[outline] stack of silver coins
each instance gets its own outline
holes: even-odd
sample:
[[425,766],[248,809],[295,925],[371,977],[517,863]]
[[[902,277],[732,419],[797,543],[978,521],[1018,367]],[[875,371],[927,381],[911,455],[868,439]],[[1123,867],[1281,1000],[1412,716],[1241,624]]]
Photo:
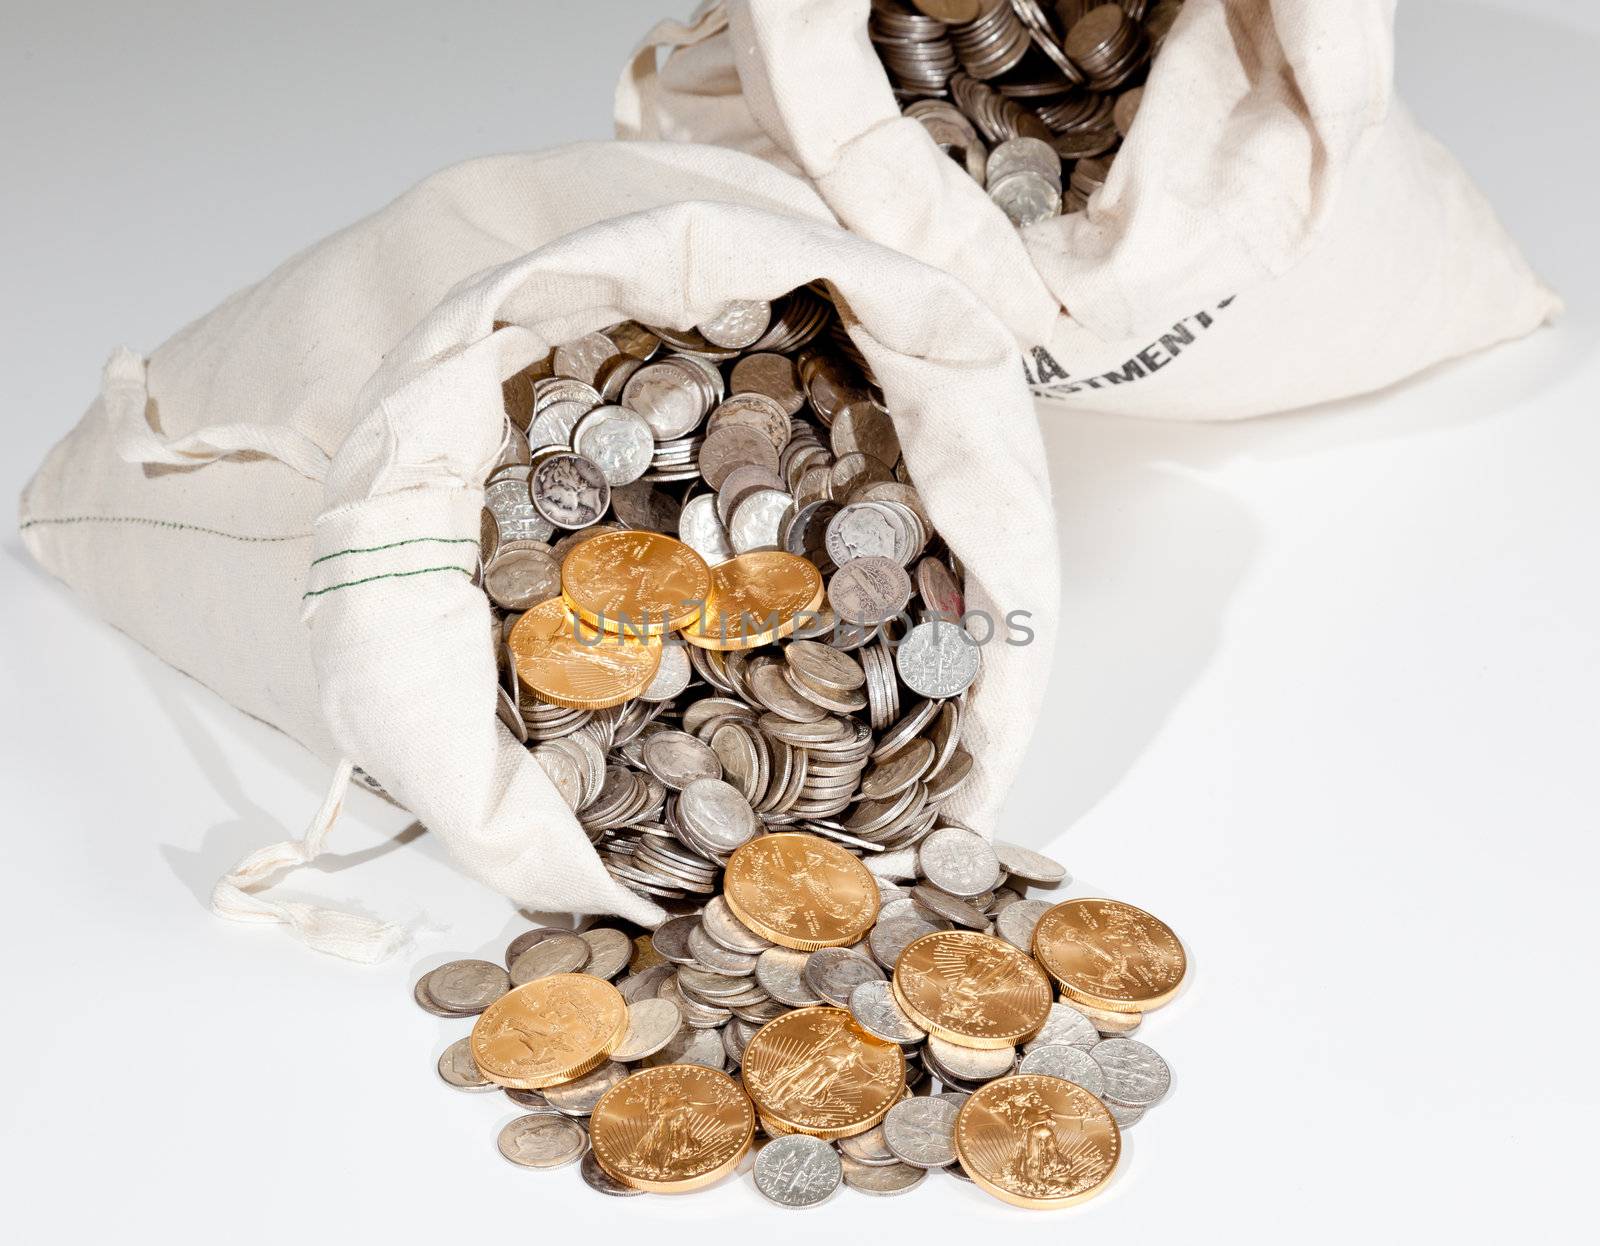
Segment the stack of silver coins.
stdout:
[[[940,148],[965,167],[1019,228],[1085,208],[1092,192],[1102,184],[1120,146],[1132,130],[1148,69],[1182,9],[1181,0],[1133,0],[1097,4],[1090,0],[1057,0],[1053,7],[1040,0],[874,0],[868,30],[906,115],[920,121]],[[1053,174],[1038,166],[1034,148],[1026,156],[997,150],[1023,138],[1049,143],[1058,164]],[[1004,168],[1026,170],[996,184],[991,172],[993,155]],[[1081,177],[1074,176],[1077,162],[1096,161]]]

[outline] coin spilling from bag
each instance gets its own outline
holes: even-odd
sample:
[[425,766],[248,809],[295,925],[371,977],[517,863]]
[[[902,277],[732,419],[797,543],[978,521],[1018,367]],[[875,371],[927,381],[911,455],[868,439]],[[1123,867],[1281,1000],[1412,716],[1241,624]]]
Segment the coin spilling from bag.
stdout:
[[[508,946],[503,963],[452,961],[415,984],[415,1002],[435,1015],[479,1018],[439,1059],[440,1077],[460,1090],[502,1090],[528,1112],[500,1131],[499,1151],[517,1165],[544,1169],[579,1161],[589,1185],[610,1195],[695,1190],[733,1173],[760,1136],[766,1140],[751,1169],[757,1190],[780,1206],[813,1206],[843,1183],[872,1194],[898,1194],[945,1167],[1013,1204],[1053,1208],[1093,1195],[1112,1175],[1124,1128],[1166,1092],[1166,1063],[1126,1035],[1179,987],[1183,948],[1155,918],[1111,901],[1045,902],[1026,893],[1067,881],[1060,864],[1018,845],[994,844],[940,812],[973,767],[960,741],[962,699],[981,674],[980,648],[968,627],[959,569],[946,554],[901,459],[893,421],[822,289],[801,288],[775,304],[746,300],[688,332],[625,323],[565,345],[506,384],[509,441],[485,488],[481,582],[495,605],[503,664],[502,721],[530,747],[581,820],[613,877],[676,914],[654,931],[613,926],[525,931]],[[915,850],[906,886],[878,879],[862,862],[895,849]]]
[[1090,196],[1106,181],[1117,150],[1133,125],[1150,65],[1182,8],[1182,0],[1132,0],[1094,5],[1093,0],[1058,0],[1052,7],[1037,0],[874,0],[868,31],[906,116],[919,120],[940,147],[965,168],[1018,227],[1083,210]]

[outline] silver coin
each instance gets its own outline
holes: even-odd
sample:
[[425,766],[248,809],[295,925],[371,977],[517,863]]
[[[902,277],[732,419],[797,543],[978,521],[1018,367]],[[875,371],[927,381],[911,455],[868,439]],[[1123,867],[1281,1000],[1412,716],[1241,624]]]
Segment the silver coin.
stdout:
[[458,960],[436,968],[425,979],[427,996],[440,1007],[459,1015],[481,1012],[507,992],[512,984],[505,969],[490,962],[479,960]]
[[537,511],[531,499],[527,481],[511,478],[498,480],[485,488],[485,506],[494,517],[500,541],[523,540],[546,541],[554,534],[554,526]]
[[763,300],[733,300],[715,317],[696,326],[703,337],[713,345],[727,349],[743,349],[757,342],[767,330],[771,320],[772,309],[771,304]]
[[722,1070],[726,1067],[726,1054],[720,1034],[714,1029],[687,1028],[683,1030],[659,1051],[643,1059],[643,1066],[650,1067],[671,1064],[690,1064]]
[[856,1161],[870,1166],[899,1163],[897,1157],[888,1149],[881,1122],[870,1130],[838,1140],[837,1145],[841,1153]]
[[681,792],[677,806],[678,817],[701,838],[717,852],[729,853],[755,837],[761,828],[749,801],[733,786],[719,779],[699,778],[687,784]]
[[551,927],[536,927],[515,937],[507,947],[503,962],[509,967],[524,950],[545,939],[557,935],[563,935],[573,933],[569,930]]
[[653,965],[616,983],[616,985],[625,1002],[630,1005],[644,999],[658,998],[656,994],[663,980],[675,974],[675,967],[670,961]]
[[701,555],[708,565],[714,566],[736,556],[728,532],[716,509],[716,496],[712,494],[700,494],[684,504],[678,520],[678,534],[680,539]]
[[1049,857],[1017,844],[996,839],[992,846],[1003,870],[1010,876],[1041,886],[1054,887],[1069,881],[1066,868]]
[[1031,954],[1034,931],[1040,919],[1054,905],[1046,901],[1024,899],[1008,906],[997,914],[995,920],[995,932],[999,937]]
[[1126,1037],[1139,1029],[1142,1023],[1142,1013],[1122,1013],[1099,1009],[1080,1002],[1073,1003],[1095,1026],[1102,1037]]
[[696,384],[696,378],[685,361],[678,357],[670,356],[640,368],[629,378],[622,392],[622,405],[640,415],[647,422],[657,442],[680,438],[694,430],[705,416],[707,409],[704,393]]
[[702,923],[690,932],[688,943],[690,952],[695,956],[698,966],[718,974],[736,977],[743,977],[753,974],[759,953],[734,952],[718,944],[707,932],[702,914]]
[[580,1164],[580,1173],[585,1183],[591,1188],[605,1195],[616,1197],[627,1197],[642,1194],[643,1191],[624,1184],[613,1177],[600,1166],[592,1150],[588,1150],[584,1155]]
[[917,884],[912,890],[912,898],[917,904],[942,919],[955,925],[980,932],[988,929],[989,921],[975,904],[947,894],[938,888],[925,884]]
[[958,897],[978,896],[993,889],[1000,881],[1000,868],[994,852],[986,840],[974,832],[958,827],[946,827],[934,831],[918,845],[918,867],[924,878],[940,890]]
[[642,750],[643,762],[652,775],[674,791],[681,791],[697,779],[722,779],[722,767],[715,754],[707,744],[687,733],[675,730],[662,730],[645,739]]
[[806,965],[805,974],[806,984],[822,999],[838,1007],[847,1008],[851,992],[861,983],[884,980],[884,972],[876,963],[860,953],[844,947],[826,947],[811,953]]
[[437,1070],[442,1080],[456,1089],[471,1091],[486,1091],[498,1089],[497,1084],[486,1078],[478,1067],[471,1050],[471,1040],[469,1036],[453,1042],[441,1054],[437,1063]]
[[560,593],[560,569],[548,551],[529,548],[518,548],[501,553],[483,569],[482,587],[498,607],[507,610],[526,610]]
[[661,645],[661,662],[653,679],[637,697],[641,701],[655,703],[671,701],[686,689],[692,677],[692,669],[686,648],[681,642],[669,641]]
[[754,972],[758,984],[775,1000],[794,1008],[819,1005],[823,1001],[805,981],[805,970],[810,954],[782,947],[772,947],[759,954]]
[[416,1004],[425,1011],[437,1017],[458,1019],[467,1016],[473,1015],[471,1011],[464,1012],[443,1008],[435,1002],[427,992],[427,974],[414,983],[413,999]]
[[653,434],[648,424],[638,414],[620,406],[608,405],[596,408],[584,416],[575,428],[571,445],[576,452],[597,465],[608,485],[619,486],[637,481],[650,468],[655,448]]
[[794,499],[787,493],[773,488],[759,488],[748,493],[738,504],[728,522],[729,539],[736,554],[781,547],[780,534],[784,520],[794,507]]
[[587,1133],[580,1124],[561,1115],[546,1112],[521,1116],[508,1123],[500,1132],[497,1143],[500,1153],[509,1161],[523,1167],[550,1169],[562,1167],[579,1159],[587,1147]]
[[756,956],[775,945],[749,929],[732,914],[723,896],[717,895],[710,900],[701,915],[701,925],[708,937],[728,950]]
[[663,923],[651,934],[651,942],[656,952],[670,962],[681,965],[693,965],[696,957],[688,949],[688,936],[699,923],[698,916],[689,915],[672,918]]
[[505,1088],[505,1095],[510,1101],[519,1106],[534,1111],[552,1112],[541,1091],[510,1088]]
[[776,1138],[766,1144],[757,1156],[753,1168],[753,1180],[758,1191],[771,1202],[787,1208],[804,1208],[818,1205],[827,1199],[842,1184],[843,1172],[840,1156],[828,1143],[809,1135],[796,1134]]
[[943,924],[929,920],[917,913],[912,912],[902,915],[882,916],[868,935],[868,946],[875,960],[886,969],[892,970],[900,954],[910,943],[923,936],[946,928]]
[[894,999],[891,984],[884,980],[862,982],[852,989],[848,1001],[848,1009],[859,1025],[869,1033],[883,1040],[902,1045],[910,1045],[923,1041],[927,1036],[900,1008]]
[[903,1100],[891,1108],[883,1123],[886,1143],[898,1159],[919,1168],[929,1169],[946,1167],[956,1161],[954,1134],[956,1118],[967,1096],[963,1094],[942,1094],[931,1096],[918,1096]]
[[610,488],[600,468],[588,459],[576,454],[558,453],[545,458],[535,466],[529,484],[531,496],[535,507],[543,517],[556,526],[565,529],[581,529],[593,524],[603,517],[610,505]]
[[557,974],[579,972],[587,965],[591,954],[590,945],[577,935],[558,935],[541,941],[524,951],[513,964],[510,973],[510,980],[513,985],[520,986],[532,981]]
[[629,1073],[624,1065],[614,1060],[608,1060],[591,1072],[577,1079],[558,1086],[545,1088],[543,1093],[548,1104],[557,1111],[568,1116],[588,1116],[605,1093],[623,1079]]
[[607,927],[595,927],[579,932],[578,937],[590,946],[590,956],[582,971],[590,975],[610,980],[625,968],[633,953],[633,941],[622,931]]
[[1036,1048],[1054,1044],[1065,1044],[1089,1050],[1102,1040],[1093,1023],[1078,1009],[1067,1003],[1053,1003],[1046,1021],[1032,1039],[1024,1044],[1024,1052],[1030,1052]]
[[867,1194],[885,1196],[901,1194],[919,1184],[926,1176],[928,1170],[901,1163],[890,1165],[864,1165],[845,1156],[840,1156],[844,1183],[851,1188]]
[[942,699],[957,696],[971,686],[977,676],[980,663],[980,647],[974,638],[958,623],[937,619],[918,623],[899,645],[894,659],[900,677],[907,687],[924,697]]
[[1010,1074],[1016,1065],[1016,1054],[1013,1048],[1008,1047],[997,1050],[984,1050],[962,1047],[935,1036],[930,1036],[927,1042],[927,1051],[938,1064],[962,1081],[983,1082]]
[[1126,1129],[1142,1118],[1146,1111],[1144,1107],[1133,1107],[1106,1100],[1105,1104],[1120,1129]]
[[912,586],[906,571],[894,560],[881,557],[862,557],[853,560],[836,571],[827,583],[827,600],[840,619],[863,626],[876,626],[893,620],[910,602]]
[[1089,1051],[1104,1073],[1104,1098],[1129,1107],[1147,1108],[1159,1102],[1169,1092],[1171,1081],[1170,1068],[1162,1057],[1145,1043],[1126,1038],[1110,1038],[1098,1044]]
[[1021,1073],[1054,1076],[1075,1083],[1099,1097],[1103,1094],[1105,1085],[1101,1067],[1090,1052],[1080,1047],[1059,1043],[1035,1047],[1024,1055],[1019,1067]]
[[863,557],[883,557],[899,562],[898,551],[903,548],[904,541],[889,512],[871,503],[850,503],[837,512],[827,524],[824,549],[836,565],[841,567],[855,559]]

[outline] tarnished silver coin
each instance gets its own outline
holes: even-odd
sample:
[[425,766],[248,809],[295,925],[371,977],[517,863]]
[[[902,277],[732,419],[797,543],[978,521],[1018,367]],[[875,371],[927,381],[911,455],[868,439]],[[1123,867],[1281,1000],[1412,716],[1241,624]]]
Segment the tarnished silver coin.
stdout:
[[611,1053],[611,1058],[616,1062],[629,1063],[641,1060],[662,1050],[681,1032],[683,1025],[681,1012],[673,1002],[658,997],[638,999],[628,1005],[628,1027],[623,1039]]
[[1146,1108],[1159,1102],[1169,1092],[1171,1081],[1170,1068],[1162,1057],[1145,1043],[1126,1038],[1111,1038],[1098,1043],[1089,1053],[1104,1072],[1103,1098],[1130,1107]]
[[1008,905],[995,916],[995,932],[999,937],[1031,954],[1034,931],[1040,919],[1053,905],[1049,902],[1027,899]]
[[598,466],[580,455],[557,453],[545,458],[534,467],[529,486],[534,506],[543,517],[556,526],[565,529],[581,529],[596,523],[604,516],[610,504],[610,487]]
[[580,1173],[585,1183],[591,1188],[605,1195],[616,1197],[629,1197],[641,1194],[645,1191],[624,1184],[613,1177],[600,1166],[592,1150],[585,1152],[580,1164]]
[[663,980],[675,974],[675,966],[670,962],[662,962],[648,967],[635,974],[631,974],[616,983],[619,992],[630,1006],[639,1000],[657,998],[657,992]]
[[1097,1096],[1103,1095],[1105,1083],[1101,1067],[1090,1052],[1080,1047],[1057,1043],[1036,1047],[1024,1054],[1019,1066],[1019,1073],[1053,1076],[1076,1083]]
[[550,937],[535,944],[522,953],[513,964],[510,971],[510,983],[516,987],[532,981],[557,974],[580,972],[587,964],[591,954],[590,945],[577,935],[568,934]]
[[458,1015],[468,1015],[481,1012],[507,992],[512,984],[505,970],[493,963],[479,960],[458,960],[436,968],[425,978],[427,995],[440,1007]]
[[964,1082],[982,1082],[1009,1075],[1016,1066],[1015,1048],[1008,1047],[996,1050],[981,1050],[959,1046],[936,1036],[930,1036],[927,1042],[927,1052],[939,1065]]
[[510,1088],[505,1088],[505,1095],[512,1102],[518,1106],[533,1111],[553,1112],[543,1095],[541,1091]]
[[628,1068],[614,1060],[608,1060],[589,1073],[573,1081],[545,1089],[543,1093],[547,1103],[558,1112],[568,1116],[588,1116],[604,1094],[628,1075]]
[[983,837],[964,828],[946,827],[934,831],[918,845],[918,866],[924,878],[939,889],[957,897],[978,896],[993,889],[999,883],[1000,869],[994,851]]
[[1052,1004],[1047,1019],[1033,1038],[1024,1044],[1023,1052],[1030,1052],[1036,1048],[1054,1044],[1065,1044],[1088,1050],[1100,1042],[1101,1038],[1092,1021],[1074,1006],[1060,1002]]
[[771,1202],[787,1208],[804,1208],[821,1204],[840,1186],[843,1176],[841,1157],[828,1143],[808,1135],[794,1134],[773,1139],[764,1146],[756,1157],[753,1169],[753,1180],[758,1191]]
[[972,685],[978,674],[981,650],[976,640],[958,623],[936,618],[917,624],[900,644],[895,655],[896,667],[900,677],[907,687],[921,696],[938,699],[955,697]]
[[901,1045],[910,1045],[923,1041],[927,1036],[900,1008],[893,997],[891,984],[885,980],[863,982],[854,987],[850,993],[848,1004],[849,1011],[861,1027],[878,1038]]
[[884,970],[867,957],[851,949],[842,947],[826,947],[811,953],[806,965],[805,978],[807,985],[824,1000],[838,1007],[847,1008],[852,990],[863,982],[884,981]]
[[578,936],[590,947],[590,956],[583,969],[584,973],[609,980],[613,978],[625,968],[633,952],[633,942],[623,931],[607,927],[594,927],[583,931]]
[[1053,887],[1069,881],[1065,867],[1049,857],[1017,844],[1006,841],[996,840],[991,844],[1002,868],[1008,876],[1021,879],[1026,882],[1042,886]]
[[813,1006],[823,1002],[805,981],[805,972],[810,953],[773,946],[759,954],[754,972],[758,984],[774,999],[793,1008]]
[[717,895],[710,900],[701,914],[701,924],[708,937],[728,950],[757,956],[775,945],[748,928],[733,915],[723,896]]
[[840,1156],[844,1183],[849,1187],[866,1194],[885,1196],[901,1194],[919,1184],[926,1176],[928,1170],[901,1163],[890,1165],[864,1165],[845,1156]]
[[942,1168],[956,1162],[954,1132],[957,1114],[968,1096],[963,1093],[906,1098],[891,1108],[883,1123],[885,1140],[890,1149],[901,1162],[925,1169]]
[[425,974],[414,983],[413,999],[416,1004],[425,1011],[436,1017],[458,1019],[464,1016],[474,1015],[470,1012],[464,1013],[444,1008],[435,1002],[427,992],[427,979],[429,975]]
[[497,1140],[498,1149],[506,1159],[519,1166],[542,1169],[559,1168],[578,1160],[587,1148],[587,1134],[583,1127],[573,1120],[558,1114],[546,1112],[526,1115],[512,1120],[501,1130]]
[[437,1069],[441,1079],[454,1088],[467,1091],[489,1091],[499,1089],[498,1085],[485,1077],[479,1068],[471,1052],[471,1041],[469,1036],[453,1042],[441,1054],[437,1063]]

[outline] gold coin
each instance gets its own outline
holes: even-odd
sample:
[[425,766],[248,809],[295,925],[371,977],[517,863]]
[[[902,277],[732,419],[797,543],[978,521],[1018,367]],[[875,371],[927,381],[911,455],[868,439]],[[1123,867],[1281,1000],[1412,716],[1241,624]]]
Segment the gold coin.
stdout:
[[629,635],[603,633],[571,615],[562,599],[554,597],[527,610],[514,625],[506,641],[520,682],[542,700],[559,707],[594,710],[608,708],[632,699],[650,683],[661,663],[661,645]]
[[657,964],[665,963],[665,958],[655,949],[652,937],[646,933],[633,939],[633,949],[627,967],[630,973],[636,974]]
[[874,1127],[901,1098],[905,1085],[905,1059],[899,1047],[872,1037],[842,1008],[812,1007],[790,1012],[763,1026],[751,1039],[742,1058],[741,1067],[746,1089],[770,1132],[798,1132],[829,1141],[862,1133]]
[[635,1189],[666,1193],[689,1191],[710,1185],[735,1169],[752,1142],[756,1120],[751,1100],[733,1079],[719,1070],[692,1065],[672,1064],[635,1071],[605,1093],[596,1105],[590,1119],[590,1137],[595,1159],[610,1176]]
[[809,560],[780,550],[762,550],[739,555],[711,569],[712,588],[703,612],[680,633],[685,641],[700,648],[727,650],[754,648],[789,635],[807,612],[814,612],[824,599],[823,576]]
[[1115,1013],[1147,1012],[1169,1001],[1177,991],[1186,973],[1186,956],[1180,941],[1165,923],[1136,907],[1108,899],[1088,898],[1065,901],[1046,911],[1037,924],[1033,939],[1033,954],[1059,984],[1065,996]]
[[1053,997],[1048,977],[1026,953],[999,938],[975,932],[957,930],[926,934],[907,945],[896,960],[892,980],[894,999],[915,1023],[931,1034],[960,1046],[993,1051],[1015,1045],[1036,1032],[1048,1017]]
[[611,983],[586,974],[558,974],[532,981],[505,994],[480,1015],[471,1034],[471,1052],[484,1076],[502,1086],[517,1089],[541,1089],[573,1081],[599,1066],[623,1038],[628,1024],[627,1004]]
[[562,595],[568,606],[589,624],[602,630],[640,635],[660,635],[680,629],[698,617],[707,604],[712,587],[712,575],[704,560],[689,546],[670,537],[650,531],[624,530],[601,533],[578,544],[567,554],[561,565]]
[[757,934],[784,947],[804,951],[855,943],[871,928],[878,915],[881,894],[875,880],[858,859],[843,848],[820,837],[800,832],[763,835],[738,848],[727,862],[724,878],[724,897],[733,915]]
[[957,1116],[954,1133],[955,1149],[963,1170],[983,1189],[1006,1202],[1025,1208],[1054,1209],[1082,1201],[1099,1192],[1112,1175],[1120,1155],[1120,1132],[1108,1108],[1095,1096],[1075,1083],[1047,1075],[1020,1075],[996,1079],[971,1094]]

